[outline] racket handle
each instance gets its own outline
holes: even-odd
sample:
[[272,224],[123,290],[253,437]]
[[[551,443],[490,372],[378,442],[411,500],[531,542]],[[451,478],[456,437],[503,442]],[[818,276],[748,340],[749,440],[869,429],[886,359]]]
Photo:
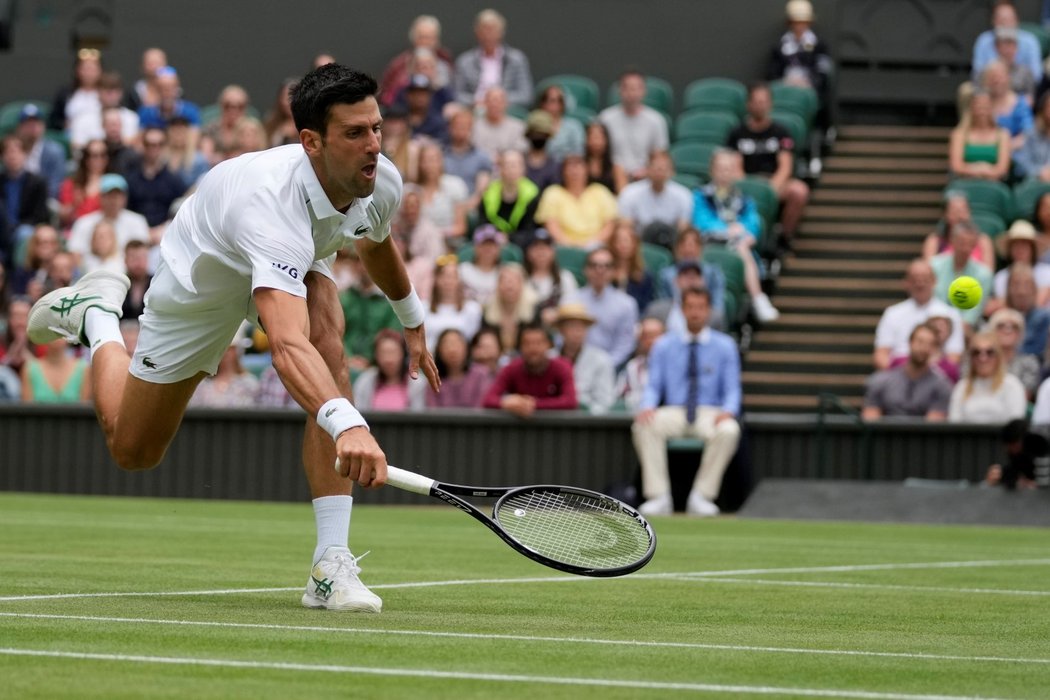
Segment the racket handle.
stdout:
[[[434,480],[418,474],[389,465],[387,466],[387,483],[397,488],[419,494],[429,496]],[[340,461],[338,456],[334,464],[334,468],[338,473],[340,470]]]

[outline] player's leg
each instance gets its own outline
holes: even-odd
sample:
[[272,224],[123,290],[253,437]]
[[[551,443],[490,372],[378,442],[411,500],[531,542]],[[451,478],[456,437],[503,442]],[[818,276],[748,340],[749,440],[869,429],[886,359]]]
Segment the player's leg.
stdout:
[[679,406],[665,406],[657,409],[649,422],[643,424],[636,420],[632,425],[632,437],[642,470],[643,494],[646,500],[638,510],[646,515],[667,515],[673,513],[673,505],[667,459],[667,439],[684,435],[687,428],[685,409]]
[[702,407],[698,411],[696,426],[696,434],[705,441],[699,468],[687,501],[687,512],[694,515],[708,516],[718,514],[719,510],[714,503],[718,496],[725,471],[734,455],[740,440],[740,427],[735,419],[726,419],[716,424],[715,419],[721,412],[718,408]]
[[[348,546],[349,528],[352,509],[351,482],[334,471],[335,445],[328,433],[318,426],[314,416],[308,416],[302,451],[304,469],[310,486],[317,530],[317,543],[312,560],[314,565],[302,603],[308,607],[371,612],[381,612],[382,600],[361,583],[357,576],[360,569]],[[305,277],[308,296],[310,339],[324,359],[338,387],[346,398],[352,398],[349,379],[349,367],[342,344],[345,323],[335,283],[323,274],[311,270]]]

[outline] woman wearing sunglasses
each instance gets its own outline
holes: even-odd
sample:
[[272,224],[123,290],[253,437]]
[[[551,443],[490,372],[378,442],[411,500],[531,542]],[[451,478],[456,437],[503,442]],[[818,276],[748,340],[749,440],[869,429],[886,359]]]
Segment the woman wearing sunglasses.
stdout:
[[969,366],[965,376],[954,388],[949,405],[949,422],[980,423],[1001,425],[1012,419],[1025,417],[1027,406],[1024,386],[1016,376],[1008,373],[1001,348],[994,332],[979,332],[972,337],[968,354]]

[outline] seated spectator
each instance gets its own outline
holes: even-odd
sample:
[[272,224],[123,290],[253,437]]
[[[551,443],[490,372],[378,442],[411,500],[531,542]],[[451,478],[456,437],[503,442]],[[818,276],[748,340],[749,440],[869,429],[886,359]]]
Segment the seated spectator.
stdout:
[[587,166],[588,182],[601,184],[617,195],[628,183],[628,176],[623,167],[613,161],[608,128],[599,121],[595,120],[588,124],[585,130],[584,152],[583,156]]
[[295,125],[290,103],[290,88],[297,83],[297,78],[285,78],[280,85],[271,108],[264,117],[263,124],[265,130],[267,147],[271,147],[295,143],[299,143],[299,131]]
[[589,329],[596,321],[581,303],[566,303],[557,309],[556,326],[562,340],[559,355],[573,367],[573,378],[579,408],[593,414],[602,414],[608,412],[615,402],[615,372],[608,354],[586,342]]
[[459,55],[455,61],[454,80],[456,99],[466,106],[476,106],[482,102],[490,88],[497,87],[504,91],[509,104],[526,107],[532,99],[534,90],[529,61],[523,52],[504,43],[506,21],[501,14],[490,8],[477,13],[474,23],[474,31],[478,46]]
[[74,403],[90,401],[92,396],[91,375],[87,361],[76,356],[73,350],[63,337],[41,347],[42,354],[39,359],[30,356],[22,367],[22,401],[29,403]]
[[100,195],[101,178],[108,171],[109,163],[108,149],[103,142],[95,140],[88,143],[81,153],[75,170],[72,175],[63,181],[59,195],[59,222],[67,231],[74,221],[84,215],[98,210],[101,204]]
[[470,341],[470,356],[472,365],[483,369],[490,382],[495,379],[501,368],[509,359],[504,355],[504,351],[498,330],[488,326],[482,326]]
[[177,72],[171,65],[157,70],[155,82],[158,98],[158,102],[154,105],[146,105],[140,108],[139,113],[140,128],[144,130],[152,128],[164,130],[172,119],[177,116],[183,117],[195,131],[199,131],[201,124],[199,107],[195,103],[182,99],[182,90]]
[[446,173],[458,177],[463,180],[471,197],[471,206],[477,206],[488,186],[494,169],[493,161],[487,154],[475,146],[472,139],[474,119],[473,113],[465,109],[456,109],[448,119],[448,132],[449,140],[444,150],[444,164]]
[[136,109],[149,105],[156,105],[159,100],[159,92],[156,86],[157,73],[168,64],[167,56],[163,49],[152,47],[144,50],[141,57],[140,66],[140,79],[136,81],[129,96],[129,107]]
[[1038,260],[1038,246],[1036,231],[1027,221],[1019,220],[1013,223],[1007,233],[998,237],[997,242],[1001,258],[1007,263],[1006,267],[996,273],[993,279],[992,298],[988,299],[984,308],[985,314],[991,314],[1006,306],[1006,294],[1009,275],[1009,266],[1015,263],[1031,265],[1037,288],[1037,306],[1046,306],[1050,299],[1050,264]]
[[245,116],[238,121],[236,132],[236,140],[232,149],[226,153],[226,160],[248,153],[258,152],[269,148],[264,126],[259,120],[251,116]]
[[773,100],[769,86],[764,83],[757,83],[749,86],[746,119],[728,135],[727,146],[741,154],[745,175],[767,178],[781,203],[780,221],[781,227],[781,238],[777,240],[782,246],[790,248],[809,195],[809,187],[801,180],[794,177],[794,149],[796,144],[787,130],[772,119]]
[[364,370],[374,361],[373,352],[373,342],[380,331],[387,330],[399,330],[401,326],[387,298],[374,282],[352,246],[349,250],[349,266],[354,281],[349,287],[339,293],[345,324],[343,343],[351,371],[356,373]]
[[376,334],[373,347],[374,364],[363,371],[353,383],[354,406],[363,411],[422,411],[425,405],[425,381],[413,380],[409,377],[407,353],[402,335],[396,330],[383,329]]
[[1015,173],[1018,177],[1036,180],[1043,182],[1050,182],[1050,93],[1044,93],[1037,104],[1033,127],[1026,133],[1024,145],[1012,155]]
[[434,262],[448,250],[443,232],[431,221],[422,216],[422,192],[418,185],[409,183],[403,186],[401,206],[391,226],[391,235],[398,245],[405,263],[410,279],[423,299],[427,300],[433,281],[433,272]]
[[994,334],[997,340],[1007,372],[1019,379],[1024,387],[1028,401],[1033,400],[1040,380],[1041,362],[1038,356],[1021,352],[1020,345],[1025,336],[1025,325],[1023,315],[1012,309],[1005,308],[993,313],[984,329]]
[[301,412],[301,408],[288,391],[277,372],[272,365],[267,365],[259,375],[259,386],[255,403],[260,407],[293,409]]
[[[425,47],[415,48],[409,67],[411,72],[409,82],[403,86],[396,99],[396,103],[409,106],[407,93],[413,89],[418,89],[413,86],[421,81],[416,76],[425,76],[430,95],[429,104],[429,111],[441,119],[443,128],[445,116],[450,112],[451,108],[462,109],[462,105],[455,103],[454,93],[448,81],[448,74],[442,70],[443,65],[435,52]],[[421,96],[417,96],[417,100],[422,100]]]
[[438,101],[434,99],[434,90],[430,78],[420,72],[411,77],[410,81],[404,91],[404,103],[406,108],[408,123],[413,137],[427,137],[439,142],[447,140],[447,126],[442,114],[441,107]]
[[[927,235],[923,244],[923,257],[928,260],[941,253],[951,252],[950,232],[956,223],[971,222],[971,209],[965,193],[957,190],[951,190],[945,193],[943,214],[934,231]],[[991,239],[986,233],[978,232],[978,242],[970,256],[975,262],[983,264],[991,270],[995,264],[995,253]]]
[[637,70],[629,69],[622,73],[619,80],[620,102],[601,111],[598,118],[608,130],[613,162],[623,168],[629,180],[639,180],[647,176],[646,167],[653,152],[669,150],[668,124],[660,113],[644,104],[646,93],[645,76]]
[[626,293],[634,299],[639,310],[645,309],[656,297],[657,285],[654,276],[646,267],[642,251],[642,242],[631,221],[619,220],[615,226],[609,240],[608,247],[613,257],[613,270],[611,280],[612,286]]
[[67,161],[65,150],[60,144],[46,137],[46,128],[40,108],[35,103],[27,103],[20,111],[15,134],[23,143],[26,153],[25,170],[42,178],[47,184],[48,196],[53,199],[57,199],[62,182],[66,175]]
[[961,222],[954,225],[950,233],[952,251],[938,254],[930,260],[930,266],[934,273],[936,279],[935,296],[949,304],[949,289],[953,281],[961,276],[971,276],[980,283],[982,293],[980,301],[973,307],[968,309],[960,309],[960,315],[964,323],[971,328],[975,327],[981,318],[985,302],[992,292],[992,274],[986,265],[974,261],[971,254],[977,245],[979,232],[971,222]]
[[7,233],[6,239],[0,235],[0,263],[8,267],[16,263],[14,256],[18,242],[28,238],[37,224],[49,222],[51,216],[47,203],[48,193],[47,184],[41,177],[30,172],[25,167],[27,154],[23,143],[15,134],[9,134],[1,139],[3,172],[0,176],[0,212],[6,219],[0,227],[0,234]]
[[78,268],[81,274],[85,274],[103,269],[117,274],[123,274],[125,269],[122,249],[118,247],[116,234],[113,224],[105,220],[101,220],[96,225],[92,233],[89,251],[82,259]]
[[48,121],[48,128],[57,131],[65,131],[72,122],[81,115],[87,113],[98,113],[101,108],[98,92],[98,83],[102,74],[101,55],[97,49],[83,48],[77,51],[74,62],[72,83],[59,89],[53,100]]
[[108,173],[102,176],[100,183],[100,209],[78,218],[74,223],[70,233],[67,247],[76,257],[78,266],[90,252],[93,233],[98,224],[104,220],[113,225],[116,236],[116,247],[121,252],[130,241],[150,242],[150,233],[149,226],[145,217],[126,208],[128,200],[128,185],[124,177],[118,174]]
[[467,227],[466,211],[468,199],[468,188],[460,178],[444,173],[442,148],[434,143],[426,143],[420,148],[418,184],[421,190],[422,198],[421,216],[429,221],[442,232],[448,249],[457,250],[466,241]]
[[461,332],[451,328],[444,331],[437,340],[434,356],[434,360],[441,382],[441,392],[436,394],[427,383],[425,400],[427,408],[480,408],[486,392],[493,379],[484,365],[472,362],[467,341]]
[[584,271],[587,284],[579,289],[575,295],[565,301],[582,302],[596,322],[589,330],[588,342],[609,354],[616,369],[622,366],[633,353],[635,329],[639,315],[637,304],[632,297],[612,286],[613,256],[607,248],[601,247],[590,251],[587,256]]
[[525,256],[524,267],[527,277],[526,282],[535,294],[537,301],[537,308],[544,325],[552,327],[556,318],[557,308],[563,300],[572,297],[578,289],[578,283],[573,273],[558,266],[552,236],[545,228],[538,228],[531,235],[524,248]]
[[0,403],[20,401],[22,394],[22,388],[20,376],[7,366],[0,365]]
[[[673,272],[673,294],[669,297],[656,299],[644,309],[645,316],[655,318],[661,321],[669,332],[685,332],[685,319],[681,310],[681,294],[685,289],[700,288],[707,289],[710,299],[716,299],[705,283],[721,279],[709,274],[708,265],[695,258],[685,258],[669,269]],[[709,302],[710,309],[708,325],[717,330],[724,326],[724,309],[722,301],[724,297],[724,281],[721,281],[719,303]]]
[[[53,258],[61,249],[59,235],[56,229],[49,224],[37,224],[27,242],[24,260],[8,274],[9,289],[12,294],[20,296],[27,294],[30,282],[34,279],[42,283],[47,273],[47,268]],[[4,269],[1,262],[0,269]],[[4,297],[1,290],[0,297]]]
[[991,18],[991,28],[984,31],[975,40],[972,59],[973,80],[978,81],[985,68],[993,61],[999,59],[999,52],[997,48],[997,29],[1004,28],[1016,30],[1017,52],[1016,61],[1027,67],[1037,83],[1042,78],[1043,72],[1041,47],[1037,38],[1029,32],[1019,29],[1019,20],[1016,8],[1011,0],[997,0],[993,4]]
[[929,263],[921,258],[916,258],[909,263],[903,284],[908,299],[888,307],[883,313],[876,329],[873,358],[875,370],[889,369],[892,359],[909,355],[909,339],[913,328],[933,316],[944,316],[952,320],[951,335],[944,344],[944,351],[949,360],[958,364],[964,348],[964,338],[961,318],[957,309],[933,295],[936,279]]
[[495,293],[500,269],[500,260],[503,249],[507,242],[506,236],[490,224],[483,224],[474,231],[473,238],[474,258],[472,262],[462,262],[459,266],[459,274],[468,299],[474,299],[484,306],[492,299]]
[[[59,288],[72,285],[77,276],[75,259],[73,255],[64,251],[59,251],[53,257],[47,269],[47,275],[40,293],[45,294]],[[35,294],[32,284],[30,287],[31,297]]]
[[1019,96],[1031,106],[1034,101],[1036,82],[1033,72],[1027,65],[1017,60],[1019,36],[1020,30],[1010,27],[997,27],[995,31],[995,39],[996,61],[1001,62],[1007,70],[1010,89]]
[[751,298],[752,309],[759,322],[771,322],[779,318],[779,313],[762,289],[759,270],[754,249],[761,231],[761,224],[754,201],[736,186],[738,175],[738,155],[729,150],[719,149],[712,155],[710,168],[711,182],[695,191],[693,224],[701,233],[705,241],[723,244],[738,254],[744,264],[745,286]]
[[152,276],[149,272],[149,248],[147,244],[138,240],[132,240],[124,248],[124,271],[127,275],[131,283],[122,307],[123,319],[135,321],[142,315],[145,307],[145,295],[152,281]]
[[168,146],[166,155],[168,169],[179,177],[183,185],[187,190],[194,187],[199,179],[209,170],[210,165],[207,159],[198,148],[198,134],[182,116],[176,116],[170,120],[166,131]]
[[528,147],[525,156],[525,171],[526,177],[537,185],[541,191],[560,181],[561,173],[561,162],[550,155],[546,147],[549,139],[554,130],[553,120],[548,112],[541,110],[535,110],[530,112],[526,121],[526,128],[525,137]]
[[449,328],[457,328],[466,338],[472,338],[481,326],[482,309],[479,303],[467,297],[459,274],[457,261],[455,255],[448,254],[437,259],[434,274],[434,285],[430,295],[429,309],[425,321],[428,345],[432,351],[437,339],[443,331]]
[[650,156],[646,178],[626,185],[619,193],[618,202],[620,217],[633,223],[646,242],[670,246],[673,241],[664,242],[653,238],[645,229],[653,224],[662,224],[674,231],[684,230],[692,222],[694,202],[690,190],[672,179],[675,173],[673,162],[668,153],[659,150]]
[[637,411],[643,397],[645,387],[648,381],[648,360],[651,349],[656,340],[664,334],[665,330],[664,324],[660,319],[652,317],[644,317],[639,324],[637,345],[634,354],[618,375],[615,393],[626,409],[632,412]]
[[1043,427],[1050,426],[1050,377],[1042,381],[1038,389],[1031,417],[1031,421],[1033,425]]
[[380,83],[381,88],[378,97],[381,106],[387,107],[394,103],[399,93],[408,83],[413,72],[410,65],[417,49],[424,48],[433,51],[437,58],[438,85],[445,86],[450,84],[452,73],[452,56],[448,49],[441,45],[441,27],[438,19],[430,15],[419,15],[413,22],[409,30],[410,47],[394,57],[384,70]]
[[550,85],[538,95],[534,108],[538,110],[542,110],[550,115],[552,128],[546,146],[547,152],[554,161],[559,162],[569,155],[583,155],[584,147],[584,133],[583,126],[575,119],[566,117],[566,95],[562,87],[558,85]]
[[522,120],[507,114],[507,99],[505,91],[499,87],[489,88],[484,97],[484,115],[475,121],[473,128],[473,143],[495,161],[501,152],[508,150],[517,150],[523,152],[528,149],[525,139],[525,124]]
[[989,486],[1001,485],[1008,490],[1020,489],[1035,489],[1038,485],[1036,479],[1036,461],[1045,459],[1050,449],[1050,443],[1041,435],[1029,431],[1027,422],[1023,419],[1015,419],[1003,426],[1000,437],[1005,448],[1006,458],[1003,464],[997,463],[990,466],[985,478],[985,484]]
[[677,233],[673,247],[674,263],[658,272],[658,298],[673,298],[675,305],[680,305],[680,290],[683,288],[678,281],[680,262],[698,262],[701,275],[693,286],[701,286],[707,289],[711,297],[711,315],[709,322],[715,329],[721,329],[725,310],[725,299],[726,283],[724,273],[718,265],[703,261],[703,240],[699,231],[691,226]]
[[519,151],[507,150],[499,156],[499,174],[497,179],[490,183],[481,196],[478,211],[480,221],[485,222],[510,237],[510,240],[520,247],[527,241],[536,225],[535,216],[540,199],[540,188],[532,181],[526,177],[524,157]]
[[983,73],[982,86],[990,98],[992,113],[998,126],[1007,130],[1011,138],[1011,152],[1023,147],[1025,133],[1031,129],[1033,122],[1033,117],[1030,103],[1011,89],[1008,69],[1001,61],[995,60],[988,64]]
[[499,408],[520,418],[528,418],[537,410],[575,410],[577,405],[572,368],[563,358],[550,356],[553,345],[549,332],[539,323],[532,323],[521,327],[517,344],[519,356],[502,368],[486,393],[483,402],[484,408]]
[[813,88],[817,92],[821,107],[816,120],[817,126],[826,130],[830,125],[829,115],[831,74],[834,68],[828,47],[812,30],[814,15],[812,4],[807,0],[789,0],[785,7],[788,28],[772,51],[766,72],[766,79],[770,81],[779,80],[791,85]]
[[541,196],[535,217],[536,222],[548,230],[558,245],[581,248],[586,248],[603,244],[609,239],[617,216],[617,206],[615,196],[603,185],[596,183],[588,183],[586,166],[582,158],[569,155],[562,164],[562,185],[554,185],[546,189]]
[[952,391],[952,384],[932,363],[938,344],[936,331],[924,322],[914,328],[909,339],[909,354],[905,362],[889,369],[878,371],[868,378],[861,417],[865,420],[877,420],[885,416],[903,416],[922,417],[930,421],[943,421],[947,416],[948,406]]
[[[944,354],[944,345],[952,335],[954,326],[952,318],[942,315],[931,315],[924,323],[935,333],[936,341],[929,360],[929,364],[947,378],[951,386],[959,380],[960,374],[960,368],[959,363],[953,361]],[[893,369],[907,364],[910,359],[910,354],[893,358],[888,368]]]
[[[107,172],[111,172],[124,175],[137,165],[141,159],[141,154],[130,141],[125,141],[122,134],[122,121],[121,112],[116,109],[105,109],[102,113],[103,140],[108,158]],[[83,151],[80,157],[84,158]]]
[[226,86],[219,95],[218,102],[220,109],[218,117],[203,126],[201,133],[201,152],[212,166],[225,159],[228,153],[235,149],[238,123],[246,114],[251,101],[247,92],[241,85],[232,84]]
[[1050,191],[1039,196],[1033,209],[1030,219],[1036,234],[1038,258],[1040,262],[1050,263]]
[[1036,305],[1037,293],[1038,293],[1032,267],[1021,263],[1016,263],[1009,268],[1010,272],[1007,284],[1006,307],[1020,312],[1025,320],[1025,333],[1021,348],[1022,353],[1043,357],[1047,347],[1047,337],[1050,332],[1050,309]]
[[483,319],[485,325],[498,329],[500,334],[501,344],[505,347],[513,346],[517,339],[518,330],[524,325],[533,321],[536,316],[536,299],[531,289],[526,286],[524,269],[518,263],[506,263],[499,267],[497,287],[491,298],[484,304]]
[[984,92],[975,92],[958,126],[951,133],[949,153],[950,172],[956,177],[995,180],[1003,180],[1009,175],[1012,149],[1010,133],[996,123],[990,96]]
[[1027,406],[1024,387],[1018,378],[1008,373],[995,334],[981,331],[972,337],[968,353],[970,362],[966,376],[957,383],[951,395],[949,410],[949,421],[957,423],[961,422],[991,424],[999,424],[1012,419],[1025,417]]
[[32,302],[27,297],[15,297],[8,303],[7,310],[6,329],[0,343],[0,365],[5,366],[20,375],[26,363],[33,355],[33,346],[27,336],[28,317]]
[[419,153],[422,146],[422,139],[416,139],[412,138],[407,119],[407,113],[403,106],[393,105],[383,112],[384,120],[382,126],[383,139],[381,143],[381,152],[391,160],[397,168],[403,179],[407,182],[417,182],[419,177],[418,170]]
[[104,132],[102,122],[103,112],[113,108],[119,112],[121,123],[121,138],[126,143],[134,142],[139,132],[141,122],[136,112],[124,106],[124,90],[120,75],[113,72],[106,72],[100,76],[98,84],[99,110],[84,111],[69,123],[68,132],[70,145],[73,151],[78,152],[90,141],[104,139]]
[[139,165],[127,174],[128,194],[128,208],[144,216],[150,227],[151,240],[159,243],[164,227],[170,218],[172,204],[185,193],[186,188],[181,178],[167,168],[163,155],[163,150],[167,142],[166,131],[154,128],[146,128],[143,133],[143,157]]
[[715,516],[720,512],[714,502],[718,497],[724,473],[738,446],[741,431],[737,420],[741,407],[740,360],[736,344],[730,337],[707,326],[710,309],[708,292],[702,289],[687,289],[682,294],[682,312],[686,319],[686,333],[666,333],[656,341],[649,355],[649,377],[632,429],[634,444],[642,469],[642,482],[645,501],[638,510],[646,516],[672,514],[673,505],[667,460],[667,441],[672,438],[691,436],[705,441],[701,463],[687,501],[687,513],[699,516]]
[[259,390],[259,379],[243,367],[242,360],[246,348],[252,346],[251,338],[245,335],[248,324],[244,323],[221,358],[215,374],[204,379],[198,386],[189,403],[190,407],[215,408],[247,408],[255,406]]

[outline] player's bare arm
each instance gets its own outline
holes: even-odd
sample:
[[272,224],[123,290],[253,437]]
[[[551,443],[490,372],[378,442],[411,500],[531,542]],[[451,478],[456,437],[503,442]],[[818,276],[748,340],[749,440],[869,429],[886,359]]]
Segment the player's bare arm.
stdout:
[[266,328],[275,369],[291,395],[307,412],[318,417],[318,423],[332,435],[343,474],[364,486],[380,486],[386,481],[386,458],[359,414],[341,394],[323,358],[309,339],[309,317],[305,299],[276,289],[261,288],[253,292],[261,323]]
[[[391,237],[386,237],[381,244],[367,238],[358,240],[355,244],[360,259],[377,285],[390,300],[403,300],[412,293],[412,288],[399,253]],[[418,373],[421,368],[430,385],[435,391],[439,391],[441,384],[433,358],[427,348],[424,327],[421,320],[417,326],[405,325],[404,334],[408,347],[410,376],[414,379],[418,379]]]

